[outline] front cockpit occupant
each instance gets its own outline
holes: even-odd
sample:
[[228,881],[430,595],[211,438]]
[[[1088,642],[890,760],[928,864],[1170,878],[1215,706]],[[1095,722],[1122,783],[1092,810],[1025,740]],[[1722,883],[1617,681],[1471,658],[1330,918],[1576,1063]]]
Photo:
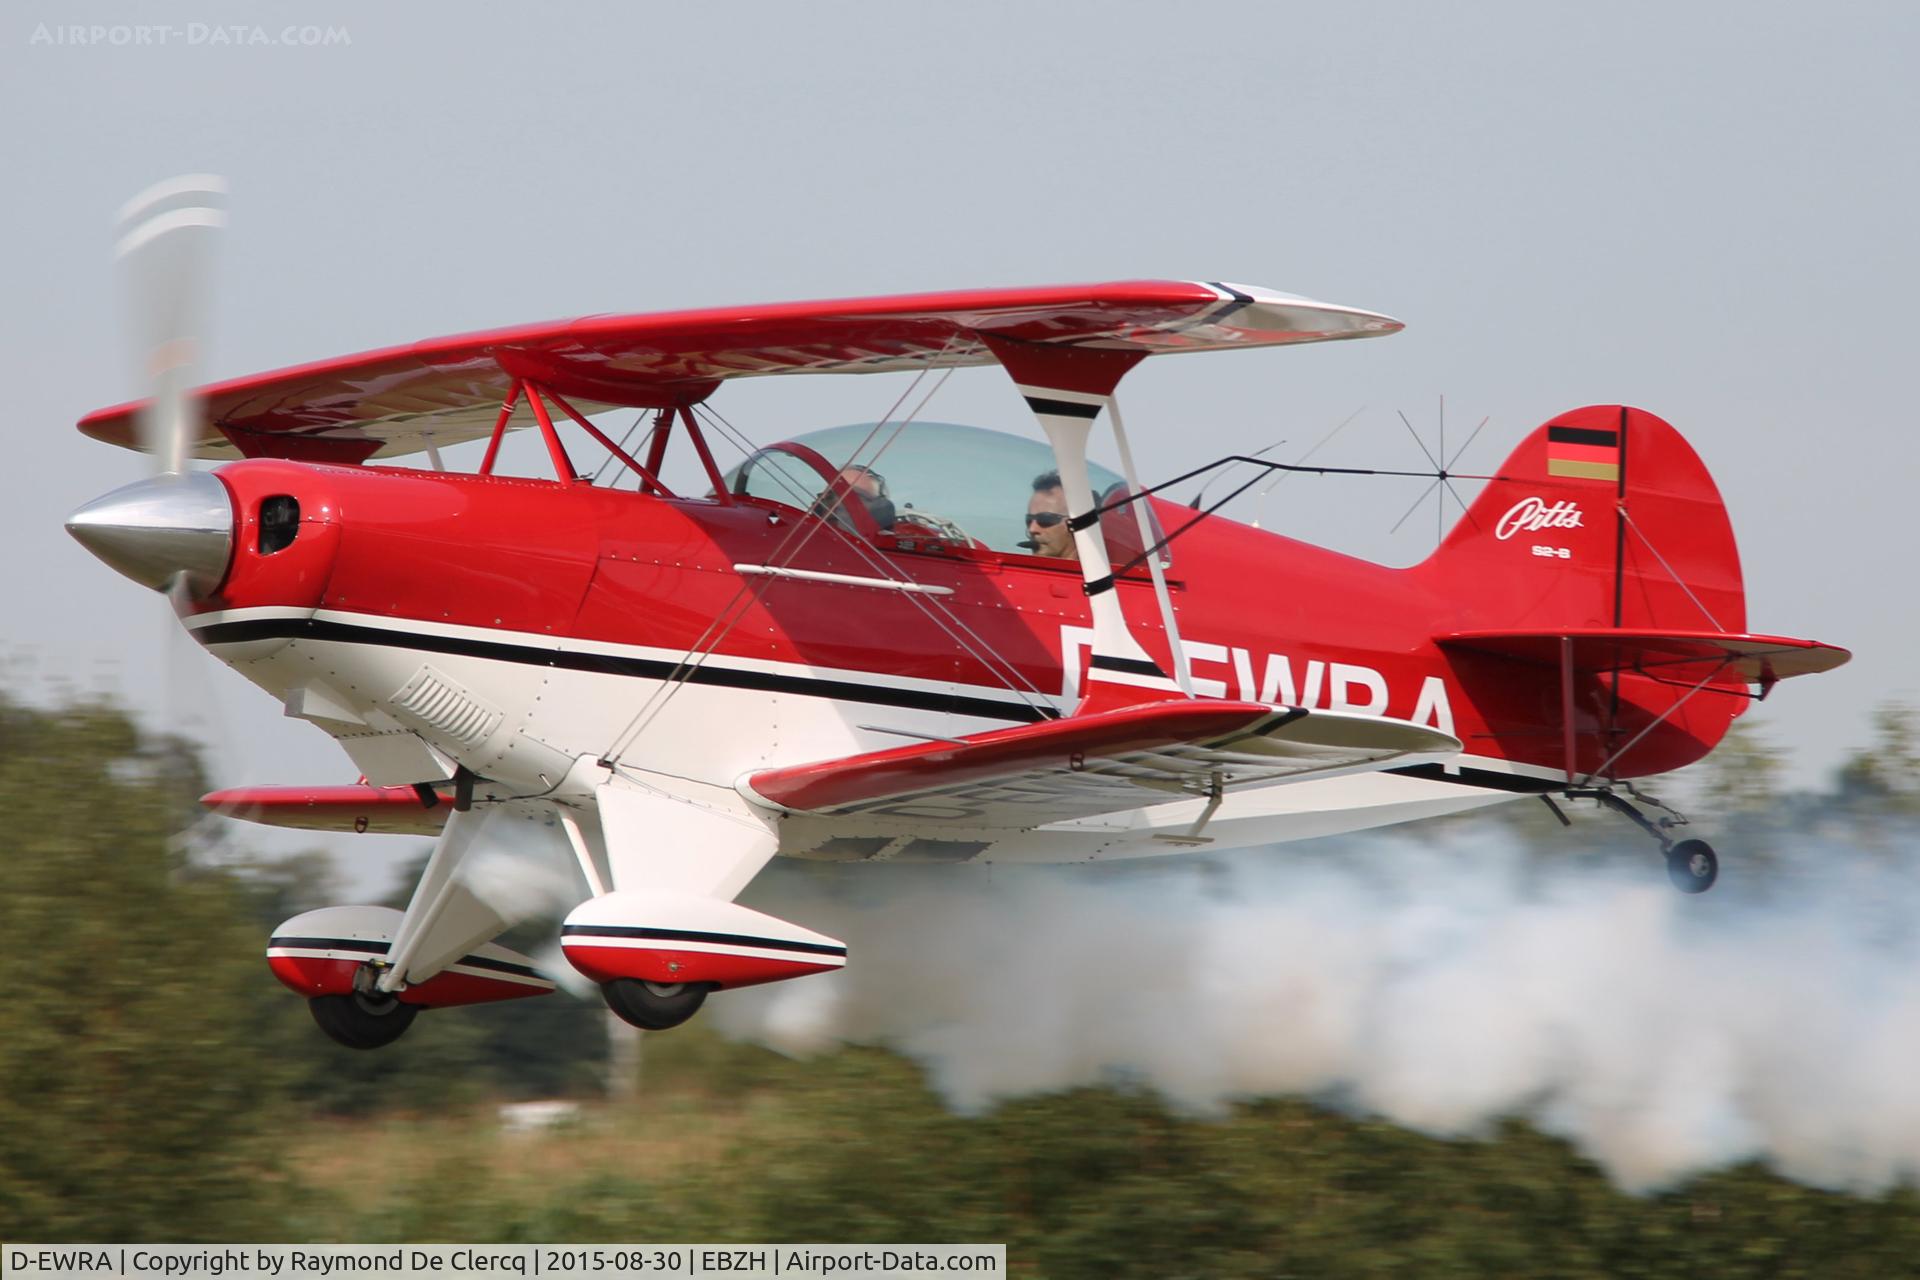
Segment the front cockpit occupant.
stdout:
[[1040,557],[1078,560],[1073,534],[1068,524],[1068,509],[1062,481],[1058,471],[1049,471],[1034,478],[1026,517],[1027,539],[1024,545]]
[[883,476],[865,465],[849,464],[841,469],[838,481],[846,487],[847,498],[837,503],[831,490],[822,494],[815,504],[816,513],[823,514],[830,512],[837,523],[850,530],[854,529],[854,522],[840,509],[846,501],[858,500],[872,518],[877,529],[882,532],[892,531],[896,522],[896,511]]

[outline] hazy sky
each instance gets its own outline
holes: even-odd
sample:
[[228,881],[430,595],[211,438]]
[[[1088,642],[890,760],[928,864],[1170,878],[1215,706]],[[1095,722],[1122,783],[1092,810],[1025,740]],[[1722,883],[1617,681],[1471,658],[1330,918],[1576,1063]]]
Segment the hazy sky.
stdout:
[[[1911,5],[1231,4],[230,5],[24,2],[0,20],[7,303],[0,318],[14,451],[0,473],[10,554],[0,558],[15,686],[115,687],[161,708],[165,609],[68,540],[59,522],[76,505],[141,473],[142,459],[83,440],[70,425],[86,410],[137,394],[108,253],[114,210],[150,181],[186,171],[225,173],[234,189],[209,373],[226,376],[465,329],[576,314],[939,288],[1156,276],[1243,281],[1391,313],[1409,326],[1385,341],[1146,363],[1123,388],[1142,469],[1151,478],[1286,438],[1274,457],[1295,458],[1350,413],[1362,412],[1320,460],[1398,466],[1421,461],[1396,412],[1433,438],[1444,394],[1450,443],[1491,417],[1462,466],[1493,467],[1530,428],[1567,407],[1622,400],[1668,417],[1696,444],[1722,487],[1742,546],[1752,627],[1847,644],[1858,658],[1839,673],[1784,685],[1754,716],[1814,782],[1863,736],[1870,707],[1920,686],[1907,661],[1920,620],[1910,556],[1920,457],[1904,368],[1920,274],[1913,243],[1920,10]],[[196,651],[175,705],[215,695],[230,743],[217,760],[220,782],[349,780],[353,768],[325,738]],[[1386,534],[1420,487],[1297,478],[1266,504],[1267,526],[1399,564],[1432,548],[1432,511]],[[714,404],[759,440],[880,414],[900,388],[894,379],[765,380],[725,387]],[[1031,430],[1002,377],[990,370],[955,376],[927,416]],[[304,24],[345,32],[346,43],[300,45]],[[167,29],[117,46],[116,23]]]

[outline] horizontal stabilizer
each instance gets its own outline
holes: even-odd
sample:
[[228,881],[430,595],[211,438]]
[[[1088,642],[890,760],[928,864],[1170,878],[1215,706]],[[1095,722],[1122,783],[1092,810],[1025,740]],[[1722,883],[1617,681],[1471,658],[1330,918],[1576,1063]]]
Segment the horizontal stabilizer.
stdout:
[[1678,680],[1697,681],[1720,675],[1754,684],[1768,684],[1788,677],[1823,672],[1845,664],[1851,657],[1849,650],[1809,640],[1764,635],[1698,631],[1590,628],[1555,631],[1463,631],[1435,637],[1441,646],[1556,666],[1562,662],[1562,640],[1570,641],[1573,669],[1587,673],[1625,671]]
[[1384,767],[1405,757],[1457,753],[1460,741],[1434,729],[1392,719],[1227,701],[1166,700],[945,740],[755,773],[738,785],[743,795],[759,804],[791,812],[908,818],[922,824],[1028,829],[1047,823],[1128,810],[1245,786]]
[[452,806],[437,796],[431,806],[425,803],[422,792],[411,787],[357,784],[325,786],[253,786],[216,791],[201,797],[202,805],[218,814],[263,824],[300,829],[385,834],[434,834],[440,831]]

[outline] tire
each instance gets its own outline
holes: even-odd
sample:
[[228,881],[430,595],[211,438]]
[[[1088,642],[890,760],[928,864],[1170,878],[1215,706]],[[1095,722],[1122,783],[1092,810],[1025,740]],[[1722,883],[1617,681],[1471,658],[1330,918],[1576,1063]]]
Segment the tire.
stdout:
[[313,997],[308,1000],[310,1012],[322,1031],[337,1043],[352,1049],[367,1050],[383,1047],[397,1040],[409,1027],[419,1012],[419,1006],[404,1003],[390,996],[379,999],[356,993],[345,995]]
[[636,979],[618,978],[602,984],[603,996],[610,1010],[629,1024],[645,1030],[665,1030],[685,1023],[702,1007],[710,989],[707,984],[659,984]]
[[1687,840],[1674,845],[1667,853],[1667,869],[1671,881],[1682,893],[1695,894],[1703,893],[1712,888],[1717,880],[1718,870],[1717,856],[1709,844],[1699,840]]

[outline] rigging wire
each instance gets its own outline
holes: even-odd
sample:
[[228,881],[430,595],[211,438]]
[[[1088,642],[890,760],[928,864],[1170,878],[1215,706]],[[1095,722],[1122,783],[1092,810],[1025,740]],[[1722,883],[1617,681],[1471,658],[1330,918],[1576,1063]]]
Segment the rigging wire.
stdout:
[[[1436,501],[1435,513],[1436,529],[1436,548],[1445,540],[1445,501],[1449,495],[1476,531],[1480,529],[1469,505],[1461,496],[1453,483],[1455,479],[1473,479],[1477,477],[1459,475],[1452,469],[1490,420],[1491,415],[1484,416],[1460,447],[1449,456],[1446,444],[1445,397],[1443,393],[1438,399],[1437,429],[1438,437],[1437,451],[1429,450],[1404,413],[1397,414],[1435,470],[1434,475],[1441,492]],[[1413,504],[1413,508],[1390,527],[1389,534],[1396,532],[1437,486],[1431,484]]]
[[[1197,509],[1201,505],[1206,493],[1221,477],[1216,476],[1201,487],[1187,504],[1191,508]],[[1247,456],[1258,459],[1275,449],[1287,443],[1287,438],[1283,437]]]
[[[616,486],[627,470],[627,462],[611,451],[590,478],[589,483],[598,485],[607,467],[616,461],[620,463],[619,468],[608,482],[608,487]],[[642,423],[646,421],[650,411],[642,409],[619,442],[620,453],[630,453],[629,445]]]
[[[1203,510],[1198,503],[1213,481],[1204,486],[1191,504],[1199,513],[1113,571],[1127,574],[1269,475],[1274,477],[1260,493],[1261,500],[1291,474],[1310,474],[1426,478],[1432,482],[1392,529],[1397,530],[1437,486],[1444,485],[1471,518],[1470,510],[1450,482],[1454,479],[1484,481],[1508,479],[1500,474],[1460,474],[1449,470],[1491,418],[1484,418],[1445,465],[1414,435],[1434,471],[1305,465],[1307,461],[1364,411],[1356,408],[1296,463],[1279,463],[1258,456],[1285,441],[1278,441],[1252,455],[1229,455],[1095,508],[1096,518],[1219,468],[1242,464],[1258,468],[1255,475]],[[744,582],[621,732],[601,760],[613,765],[779,579],[770,577],[760,582]],[[1059,714],[1051,701],[1026,675],[940,600],[911,593],[906,597],[951,639],[1033,709],[1049,717]],[[797,522],[769,557],[770,565],[790,565],[824,526],[874,572],[893,581],[914,581],[863,539],[841,528],[833,519],[852,492],[838,493],[816,519]],[[861,441],[843,466],[876,464],[943,385],[953,368],[948,367],[865,462],[860,457],[922,383],[929,369],[921,368],[914,380]],[[704,404],[695,406],[695,412],[748,458],[756,451],[750,439],[725,417]],[[803,507],[810,502],[806,494],[777,468],[769,471]],[[644,416],[628,432],[629,439]]]
[[1418,447],[1434,468],[1436,473],[1443,472],[1444,468],[1439,460],[1420,438],[1403,411],[1396,410],[1396,416],[1406,427]]
[[1726,629],[1698,597],[1683,577],[1677,573],[1647,535],[1632,519],[1623,501],[1615,506],[1621,520],[1641,541],[1653,555],[1670,577],[1680,588],[1716,631],[1725,633]]
[[[775,581],[770,578],[760,584],[744,580],[729,602],[719,611],[666,678],[647,699],[601,757],[603,763],[612,763],[625,751],[679,689],[702,666],[709,655]],[[797,555],[819,529],[802,520],[789,530],[770,558],[777,565],[782,555]],[[906,389],[853,452],[858,456],[924,379],[927,369],[923,366]],[[835,503],[819,523],[831,524],[830,515],[839,508]],[[801,541],[793,546],[796,537]]]
[[[662,712],[675,695],[778,579],[771,578],[761,583],[744,583],[676,668],[623,731],[603,759],[614,762]],[[942,603],[912,593],[906,597],[965,652],[969,654],[1033,710],[1049,718],[1058,714],[1050,699],[1023,672]],[[825,526],[875,572],[891,581],[913,582],[864,540],[839,527],[832,516],[851,494],[843,494],[813,521],[798,522],[769,559],[778,566],[789,564]],[[845,465],[873,466],[927,405],[953,371],[950,366],[900,421],[871,457],[861,462],[861,455],[924,378],[925,369],[859,444]],[[703,405],[695,410],[749,458],[755,451],[749,438],[722,415]],[[804,508],[810,498],[775,468],[772,473]]]
[[[1145,563],[1147,556],[1155,554],[1263,479],[1266,473],[1339,475],[1425,478],[1438,483],[1441,478],[1437,473],[1391,469],[1319,466],[1279,463],[1247,455],[1229,455],[1209,463],[1096,508],[1096,514],[1101,515],[1132,502],[1142,500],[1174,485],[1182,483],[1213,469],[1234,464],[1251,464],[1262,471],[1234,489],[1224,498],[1200,510],[1197,515],[1114,571],[1117,576]],[[1505,475],[1496,474],[1456,474],[1455,478],[1486,481],[1511,479]]]
[[[983,665],[1032,710],[1049,717],[1058,714],[1046,697],[1021,671],[938,601],[911,594],[906,599],[922,611],[948,638]],[[900,574],[877,550],[833,521],[830,506],[813,525],[796,525],[806,531],[798,544],[787,550],[792,535],[770,559],[781,568],[791,563],[823,525],[868,567],[885,580],[912,583],[911,575]],[[724,628],[710,640],[703,637],[704,650],[690,669],[638,726],[624,736],[623,749],[661,713],[674,694],[775,583],[772,579],[753,587],[750,600],[740,604],[740,592],[722,615],[732,612]],[[878,451],[864,462],[859,461],[866,444],[878,433],[878,425],[845,465],[873,465],[926,406],[950,372],[949,368],[907,416],[897,423]],[[703,414],[724,437],[751,454],[751,440],[715,411],[705,410]],[[777,470],[771,472],[788,490],[797,505],[805,508],[810,502],[809,495]]]
[[[1460,446],[1449,456],[1445,444],[1444,399],[1441,395],[1439,417],[1440,443],[1438,453],[1428,448],[1403,412],[1396,413],[1433,469],[1426,472],[1370,472],[1366,474],[1398,475],[1435,480],[1443,489],[1443,494],[1451,497],[1475,529],[1479,528],[1470,507],[1453,484],[1454,480],[1487,480],[1495,477],[1455,472],[1454,467],[1490,421],[1491,415],[1484,416]],[[1265,499],[1294,472],[1282,469],[1257,495],[1252,527],[1261,528]],[[1338,435],[1365,410],[1363,406],[1351,413],[1316,443],[1298,462],[1305,463]],[[1412,506],[1415,511],[1435,489],[1430,484]],[[1411,515],[1411,510],[1394,523],[1388,533],[1396,532]],[[1189,505],[1198,510],[1204,490]],[[1436,510],[1437,527],[1443,516]],[[1251,455],[1256,459],[1267,450]]]
[[[1357,418],[1366,409],[1364,405],[1357,408],[1326,434],[1304,455],[1297,461],[1296,465],[1305,463]],[[1286,479],[1288,472],[1276,476],[1256,497],[1255,513],[1252,526],[1259,529],[1265,500],[1272,490]],[[1198,510],[1200,497],[1196,497],[1191,506]]]
[[[1018,668],[940,600],[915,594],[908,596],[945,634],[992,673],[1008,690],[1021,696],[1031,707],[1049,716],[1056,714],[1049,697]],[[892,581],[913,582],[911,575],[899,570],[874,547],[835,524],[831,529],[869,568]],[[751,443],[740,430],[715,411],[709,411],[718,426],[739,448],[750,449]],[[805,492],[777,470],[772,473],[796,500],[796,505],[805,505],[809,500]],[[931,399],[937,385],[896,429],[885,448]],[[1026,697],[1030,691],[1038,702]]]
[[1435,478],[1416,498],[1403,514],[1389,529],[1389,534],[1396,533],[1401,526],[1419,509],[1429,495],[1433,493],[1442,483],[1441,479]]

